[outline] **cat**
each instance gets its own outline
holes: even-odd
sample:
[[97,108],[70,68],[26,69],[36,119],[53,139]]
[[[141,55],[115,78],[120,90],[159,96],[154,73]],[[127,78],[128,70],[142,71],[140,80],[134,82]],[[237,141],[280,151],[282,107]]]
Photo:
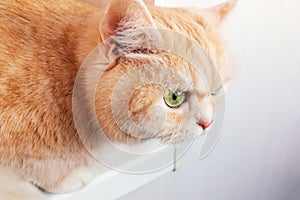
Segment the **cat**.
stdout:
[[[16,192],[18,183],[31,184],[49,193],[63,193],[77,190],[88,184],[97,173],[98,163],[83,144],[74,124],[72,109],[73,86],[81,65],[95,47],[116,34],[126,43],[130,38],[125,32],[142,28],[167,29],[189,36],[202,47],[212,62],[218,69],[226,92],[233,77],[234,68],[229,59],[218,34],[219,26],[236,4],[235,0],[206,9],[184,8],[165,8],[145,5],[141,0],[112,0],[104,7],[95,7],[73,0],[1,0],[0,5],[0,170],[0,187],[0,195],[1,199],[18,199],[9,196]],[[220,86],[212,85],[201,94],[175,89],[166,93],[157,85],[145,85],[133,91],[125,91],[140,79],[140,75],[133,73],[123,89],[121,88],[119,96],[131,94],[128,108],[119,107],[115,109],[128,111],[134,121],[142,126],[145,121],[159,117],[155,110],[157,104],[166,112],[166,127],[155,137],[163,143],[176,143],[193,134],[189,129],[203,131],[213,123],[214,104],[212,99],[217,97],[214,92]],[[114,43],[106,43],[102,55],[109,59],[119,56],[104,72],[96,89],[95,99],[88,99],[83,104],[94,105],[97,119],[105,134],[112,141],[134,145],[142,142],[142,137],[137,137],[140,133],[130,133],[131,129],[121,129],[113,119],[113,112],[109,106],[116,86],[123,75],[142,64],[157,63],[164,66],[170,66],[199,90],[196,73],[184,59],[169,52],[156,50],[156,42],[161,39],[159,33],[153,33],[155,40],[146,34],[132,36],[139,42],[130,48]],[[165,81],[168,88],[173,88],[181,82],[176,75],[166,74],[168,70],[157,68],[141,68],[146,77],[153,76],[159,81]],[[92,72],[86,72],[87,91],[90,83],[98,83],[89,79],[98,79],[98,75]],[[16,180],[11,188],[4,183],[10,173]],[[170,42],[180,46],[180,41],[173,41],[169,38]],[[181,46],[182,50],[190,47]],[[173,85],[174,79],[178,82]],[[83,97],[86,91],[82,91]],[[116,105],[122,107],[122,103]]]

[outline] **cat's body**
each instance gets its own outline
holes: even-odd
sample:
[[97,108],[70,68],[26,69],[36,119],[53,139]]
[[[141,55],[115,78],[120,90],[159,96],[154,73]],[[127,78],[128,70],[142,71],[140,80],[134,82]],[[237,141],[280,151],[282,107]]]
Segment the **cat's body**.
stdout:
[[75,168],[86,165],[91,158],[81,144],[72,120],[72,93],[75,76],[80,65],[76,59],[77,38],[86,16],[94,10],[88,6],[83,7],[82,4],[71,1],[14,1],[9,0],[0,2],[0,45],[1,49],[0,60],[0,152],[0,166],[12,169],[23,178],[50,191],[65,192],[54,188]]
[[[121,13],[112,13],[112,11],[94,7],[78,2],[70,0],[57,1],[53,0],[42,1],[22,0],[1,0],[0,5],[0,166],[1,170],[8,170],[24,181],[33,183],[47,191],[57,193],[75,190],[88,183],[97,172],[97,163],[82,144],[73,122],[72,105],[72,91],[77,72],[84,59],[94,47],[113,33],[107,29],[113,28],[117,24],[109,25],[110,20],[118,20],[131,12],[122,12],[127,9],[125,5],[121,8],[117,1],[109,7]],[[158,27],[171,29],[193,37],[204,49],[212,60],[224,73],[224,80],[230,80],[232,69],[228,66],[228,73],[224,69],[228,63],[222,45],[217,38],[216,30],[217,22],[233,7],[229,3],[215,11],[219,17],[211,17],[212,23],[202,14],[196,17],[196,10],[171,9],[151,7],[149,9],[152,16],[149,16],[149,12],[140,2],[131,0],[132,6],[137,6],[136,13],[140,9],[142,14],[141,18],[145,20],[144,26],[148,27],[154,24]],[[6,198],[5,192],[0,190],[0,197]],[[115,15],[116,19],[107,17],[107,15]]]

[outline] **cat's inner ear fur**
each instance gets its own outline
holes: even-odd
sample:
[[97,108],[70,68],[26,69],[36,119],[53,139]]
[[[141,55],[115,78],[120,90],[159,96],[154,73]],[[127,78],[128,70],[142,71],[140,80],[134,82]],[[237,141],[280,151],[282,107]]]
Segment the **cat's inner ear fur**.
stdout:
[[125,2],[122,0],[111,0],[108,6],[100,23],[100,33],[102,41],[109,42],[108,47],[108,53],[117,54],[124,54],[142,49],[152,48],[159,44],[160,36],[158,32],[154,31],[155,25],[154,21],[149,11],[145,5],[141,0],[129,0]]

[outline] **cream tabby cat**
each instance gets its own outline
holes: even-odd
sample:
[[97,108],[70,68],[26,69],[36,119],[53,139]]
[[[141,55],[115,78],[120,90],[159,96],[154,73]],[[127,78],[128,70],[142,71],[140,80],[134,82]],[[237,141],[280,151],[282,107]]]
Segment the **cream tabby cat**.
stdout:
[[[31,183],[50,193],[60,193],[74,191],[86,185],[97,172],[98,163],[90,154],[80,140],[73,121],[72,106],[72,97],[75,78],[81,64],[89,53],[99,44],[113,35],[123,35],[122,40],[127,41],[126,31],[147,27],[169,29],[191,37],[203,48],[211,60],[218,68],[226,91],[234,71],[218,38],[217,31],[220,23],[234,6],[237,1],[227,2],[206,10],[170,8],[163,8],[150,6],[146,7],[141,0],[111,0],[107,7],[96,8],[83,3],[72,0],[0,0],[0,174],[0,199],[26,199],[17,195],[21,190],[32,194],[26,187]],[[132,94],[129,100],[128,112],[134,121],[141,125],[155,114],[154,106],[159,105],[166,114],[166,128],[154,137],[164,143],[179,142],[194,134],[191,130],[204,131],[213,121],[213,115],[215,108],[214,98],[220,97],[210,95],[220,86],[210,81],[209,90],[200,87],[199,78],[188,62],[176,55],[156,49],[161,38],[158,32],[152,39],[146,32],[144,35],[130,35],[138,41],[129,48],[125,46],[108,43],[102,56],[109,58],[123,52],[117,60],[111,64],[101,77],[95,96],[95,100],[87,98],[84,104],[95,105],[97,120],[107,137],[116,142],[135,144],[142,142],[138,135],[143,134],[126,128],[121,130],[114,120],[110,105],[114,89],[123,75],[141,64],[155,63],[164,66],[170,66],[188,81],[193,90],[181,89],[180,81],[176,75],[168,74],[164,68],[144,68],[145,77],[155,76],[158,82],[164,82],[166,88],[173,89],[167,92],[157,85],[145,85],[133,91],[125,91],[140,80],[139,74],[132,75],[132,82],[127,82],[123,90],[124,94]],[[89,84],[99,77],[92,72],[87,72],[85,88],[89,89]],[[169,41],[184,50],[188,50],[188,46],[180,46],[180,41]],[[125,110],[121,103],[116,110]],[[82,91],[83,97],[86,91]]]

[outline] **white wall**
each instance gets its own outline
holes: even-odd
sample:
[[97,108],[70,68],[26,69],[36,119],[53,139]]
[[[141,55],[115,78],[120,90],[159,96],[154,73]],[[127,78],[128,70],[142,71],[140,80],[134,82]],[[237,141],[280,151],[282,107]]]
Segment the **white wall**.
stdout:
[[[167,199],[178,200],[186,199],[193,200],[277,200],[300,200],[300,194],[300,54],[300,0],[248,0],[250,1],[240,0],[239,5],[224,28],[224,37],[238,68],[238,72],[230,92],[227,98],[227,110],[223,136],[213,152],[209,157],[202,161],[197,160],[198,149],[194,146],[180,161],[179,171],[173,173],[169,173],[125,197],[121,200],[150,200],[154,199],[159,200]],[[208,5],[215,1],[201,0],[187,1],[182,0],[170,1],[159,0],[158,4],[195,6],[197,2],[199,6]]]

